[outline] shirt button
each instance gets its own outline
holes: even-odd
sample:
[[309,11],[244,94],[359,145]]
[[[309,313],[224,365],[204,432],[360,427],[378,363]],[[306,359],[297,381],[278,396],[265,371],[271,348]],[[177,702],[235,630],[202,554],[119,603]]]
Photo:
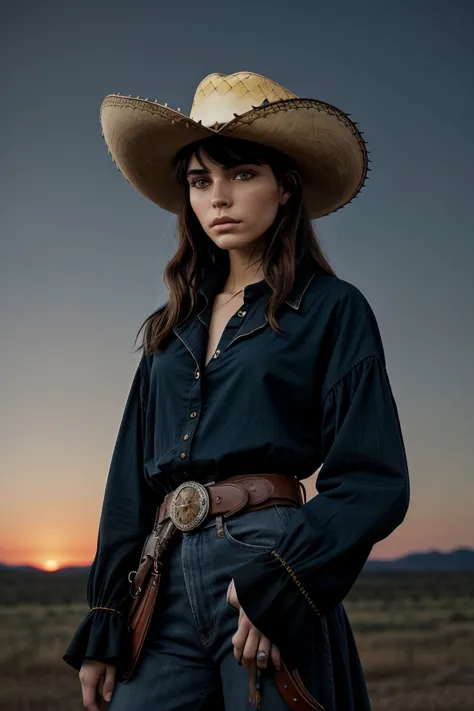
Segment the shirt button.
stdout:
[[197,380],[200,376],[200,374],[199,370],[196,370],[195,373],[195,377]]
[[192,417],[190,418],[195,418],[197,415],[196,411],[192,411],[194,412],[191,412],[190,416]]
[[190,435],[189,434],[185,434],[183,438],[184,440],[188,440]]
[[186,457],[186,453],[184,452],[183,451],[180,455],[180,458],[183,459]]
[[213,358],[217,358],[219,356],[220,352],[219,348],[218,350],[216,350],[213,356]]
[[246,311],[244,310],[239,310],[238,312],[238,316],[242,318],[243,317],[246,315]]

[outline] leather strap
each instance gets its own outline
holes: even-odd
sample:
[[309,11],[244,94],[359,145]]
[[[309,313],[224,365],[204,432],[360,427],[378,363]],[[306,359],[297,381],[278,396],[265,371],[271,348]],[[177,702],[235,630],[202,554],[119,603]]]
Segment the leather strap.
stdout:
[[314,698],[304,685],[304,684],[297,669],[290,670],[286,665],[282,659],[280,670],[274,672],[274,679],[277,687],[281,695],[291,709],[302,711],[324,711],[324,707]]
[[[252,511],[275,505],[303,504],[302,492],[303,486],[298,480],[287,475],[266,473],[251,475],[236,475],[216,484],[212,482],[205,485],[208,490],[210,501],[209,516],[222,515],[226,518],[243,510]],[[174,491],[171,491],[164,499],[157,512],[156,525],[168,518]]]

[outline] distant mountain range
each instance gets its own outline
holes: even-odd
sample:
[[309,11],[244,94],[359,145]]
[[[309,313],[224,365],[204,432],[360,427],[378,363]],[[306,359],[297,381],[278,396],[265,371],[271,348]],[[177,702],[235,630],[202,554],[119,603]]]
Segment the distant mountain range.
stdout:
[[85,574],[90,570],[90,566],[73,566],[61,568],[56,571],[49,571],[32,566],[24,565],[12,565],[0,563],[0,572],[5,571],[15,571],[37,573],[48,573],[49,575],[68,574],[80,575]]
[[429,551],[410,554],[397,559],[386,560],[378,559],[369,559],[364,567],[364,571],[388,571],[392,572],[401,571],[418,571],[422,572],[435,571],[474,571],[474,549],[468,548],[459,548],[449,552]]
[[[431,551],[420,552],[407,555],[400,558],[387,560],[379,559],[369,559],[363,570],[369,572],[376,571],[386,572],[411,571],[427,572],[446,571],[474,571],[474,549],[468,548],[459,548],[449,552]],[[73,566],[62,568],[53,572],[45,571],[35,567],[22,565],[17,566],[0,563],[0,571],[17,571],[37,573],[43,573],[48,572],[49,575],[85,575],[89,570],[91,566]]]

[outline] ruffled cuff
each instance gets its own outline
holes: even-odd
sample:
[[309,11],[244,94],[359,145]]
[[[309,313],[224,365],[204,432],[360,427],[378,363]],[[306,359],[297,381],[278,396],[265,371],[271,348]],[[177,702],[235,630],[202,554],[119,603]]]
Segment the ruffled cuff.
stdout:
[[131,635],[126,618],[121,612],[110,609],[93,609],[86,616],[80,625],[71,641],[67,650],[63,657],[64,661],[75,669],[80,670],[83,660],[89,658],[119,667],[127,660],[129,651],[131,647]]
[[298,665],[298,653],[306,654],[305,639],[310,643],[311,633],[314,629],[314,621],[315,611],[308,602],[297,583],[274,552],[265,552],[232,572],[238,600],[247,616],[256,628],[278,646],[285,660]]
[[232,572],[237,597],[251,623],[280,649],[282,656],[286,663],[297,663],[294,658],[295,644],[295,638],[301,630],[300,619],[303,615],[302,626],[303,630],[308,622],[305,609],[305,600],[301,599],[301,594],[281,563],[271,552],[266,552],[257,556]]

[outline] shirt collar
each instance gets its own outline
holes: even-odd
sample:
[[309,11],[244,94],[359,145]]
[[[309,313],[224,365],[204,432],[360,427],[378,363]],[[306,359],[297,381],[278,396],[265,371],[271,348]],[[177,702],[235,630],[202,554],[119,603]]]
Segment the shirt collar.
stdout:
[[[299,309],[304,294],[315,274],[315,267],[306,261],[302,261],[297,266],[295,272],[295,278],[292,290],[285,301],[285,303],[295,310]],[[220,267],[216,267],[205,279],[197,290],[198,294],[205,295],[208,299],[213,297],[221,291],[227,277],[227,272]],[[248,285],[244,288],[244,303],[250,303],[252,302],[270,290],[267,280],[263,279],[259,281]]]
[[305,260],[298,264],[295,270],[295,278],[292,290],[285,301],[292,309],[299,310],[300,306],[305,293],[314,277],[316,273],[316,269],[314,265]]

